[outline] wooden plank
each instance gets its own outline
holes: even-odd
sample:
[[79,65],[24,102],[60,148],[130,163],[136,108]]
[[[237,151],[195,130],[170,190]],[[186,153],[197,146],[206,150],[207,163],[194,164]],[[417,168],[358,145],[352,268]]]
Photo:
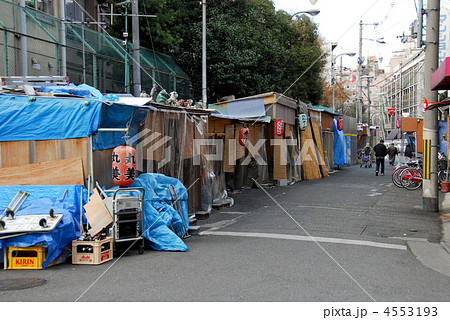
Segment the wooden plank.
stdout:
[[320,179],[321,175],[319,167],[317,160],[317,154],[315,149],[316,147],[313,140],[312,135],[311,127],[312,126],[308,125],[305,131],[302,131],[301,136],[301,146],[302,164],[304,175],[304,180],[313,180]]
[[320,157],[318,160],[322,169],[322,171],[325,178],[326,176],[327,178],[328,174],[326,167],[322,143],[321,140],[321,136],[319,128],[318,122],[312,120],[312,122],[316,143]]
[[11,167],[29,164],[30,154],[30,148],[29,141],[11,141],[7,142],[0,142],[1,146],[1,160],[2,168]]
[[76,159],[69,159],[44,162],[0,169],[0,185],[84,185],[84,179],[81,157]]
[[86,219],[87,219],[91,228],[87,231],[93,236],[99,232],[113,222],[112,217],[108,210],[104,204],[96,188],[94,191],[90,198],[88,203],[84,205]]
[[88,169],[88,138],[78,138],[74,139],[67,139],[63,140],[64,155],[63,159],[67,159],[82,158],[83,167],[83,171],[84,177],[88,177],[89,174]]

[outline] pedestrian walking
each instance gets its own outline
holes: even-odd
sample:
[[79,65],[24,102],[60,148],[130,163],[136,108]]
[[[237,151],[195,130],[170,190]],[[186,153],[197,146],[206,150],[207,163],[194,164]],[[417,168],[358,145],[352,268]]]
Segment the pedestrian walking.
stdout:
[[361,168],[364,163],[365,167],[366,169],[367,167],[367,166],[371,167],[371,162],[372,148],[371,148],[369,143],[368,142],[363,150],[362,162],[360,166]]
[[378,176],[379,171],[383,176],[384,174],[384,168],[385,164],[384,163],[384,159],[388,152],[386,146],[384,145],[384,141],[382,138],[380,141],[374,148],[376,159],[376,176]]
[[394,143],[391,143],[387,151],[388,151],[389,159],[389,163],[392,167],[394,164],[396,155],[398,154],[398,150],[397,149],[394,145]]
[[408,143],[405,149],[405,156],[411,158],[413,157],[413,149],[411,143]]

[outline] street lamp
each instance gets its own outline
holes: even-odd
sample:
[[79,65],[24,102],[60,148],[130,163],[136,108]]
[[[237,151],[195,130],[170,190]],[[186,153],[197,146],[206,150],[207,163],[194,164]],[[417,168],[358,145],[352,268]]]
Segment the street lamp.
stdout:
[[308,14],[312,16],[315,16],[319,14],[320,12],[320,10],[316,9],[312,9],[310,10],[302,11],[295,13],[292,15],[291,14],[291,18],[292,18],[297,15],[300,14],[305,13],[303,14]]
[[335,74],[335,70],[334,68],[337,57],[345,55],[350,56],[355,56],[356,54],[355,52],[352,52],[348,53],[344,53],[337,55],[332,60],[332,85],[333,93],[332,100],[333,112],[335,112]]

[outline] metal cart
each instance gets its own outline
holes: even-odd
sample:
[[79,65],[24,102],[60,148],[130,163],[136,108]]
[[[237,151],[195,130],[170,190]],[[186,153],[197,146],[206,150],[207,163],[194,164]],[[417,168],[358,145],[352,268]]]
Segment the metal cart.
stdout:
[[139,254],[143,254],[144,244],[144,229],[143,202],[145,193],[145,189],[140,187],[134,188],[120,188],[115,190],[112,199],[112,206],[113,224],[111,230],[113,241],[114,254],[119,251],[126,251],[133,247],[137,246]]

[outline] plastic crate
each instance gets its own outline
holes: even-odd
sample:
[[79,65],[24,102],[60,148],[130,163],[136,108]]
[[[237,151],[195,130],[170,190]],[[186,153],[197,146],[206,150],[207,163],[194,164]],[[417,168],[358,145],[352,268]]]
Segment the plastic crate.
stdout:
[[[42,269],[42,263],[44,262],[47,252],[47,247],[39,247],[8,247],[8,269],[25,269],[29,270]],[[54,261],[49,264],[49,267],[55,264]]]
[[76,240],[72,241],[72,264],[80,264],[97,265],[108,261],[113,259],[112,238],[108,238],[98,241],[78,241]]

